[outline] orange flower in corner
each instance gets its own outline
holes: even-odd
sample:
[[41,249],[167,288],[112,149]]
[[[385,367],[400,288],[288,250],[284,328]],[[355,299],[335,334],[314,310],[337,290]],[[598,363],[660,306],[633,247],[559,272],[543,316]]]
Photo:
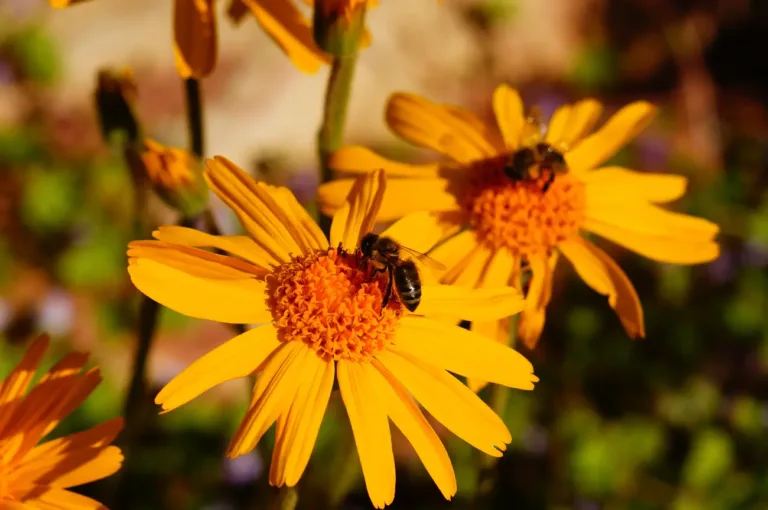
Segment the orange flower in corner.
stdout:
[[[681,264],[703,263],[717,258],[720,249],[714,239],[719,227],[706,220],[665,210],[659,206],[683,196],[687,180],[681,176],[637,172],[614,166],[599,166],[633,138],[651,121],[656,109],[648,102],[635,102],[619,110],[598,131],[592,131],[603,109],[597,101],[589,99],[558,108],[545,131],[525,116],[518,92],[506,86],[499,86],[492,99],[498,127],[486,125],[470,112],[452,106],[436,104],[411,94],[394,94],[387,105],[386,120],[393,131],[412,143],[435,150],[451,160],[440,164],[410,165],[388,160],[362,147],[344,147],[331,158],[330,167],[355,174],[383,167],[391,178],[379,215],[381,220],[392,220],[416,211],[430,211],[431,224],[448,238],[429,254],[448,266],[441,282],[482,288],[506,284],[518,285],[523,267],[531,274],[526,307],[520,318],[518,331],[525,344],[533,348],[540,337],[551,292],[552,276],[560,254],[564,256],[588,285],[608,299],[631,338],[645,335],[642,307],[629,278],[605,252],[583,236],[585,232],[597,234],[656,261]],[[353,180],[342,179],[323,185],[318,193],[324,212],[331,214],[341,206]],[[507,320],[472,323],[471,329],[503,342],[507,339]]]
[[[217,384],[257,373],[256,383],[248,410],[230,445],[227,456],[234,457],[250,452],[275,422],[276,440],[269,475],[271,485],[295,485],[307,466],[334,384],[336,380],[350,421],[370,500],[379,509],[393,502],[395,491],[395,469],[389,421],[394,423],[410,443],[444,496],[449,499],[456,493],[456,481],[448,453],[416,402],[456,435],[487,454],[499,457],[511,439],[505,424],[479,398],[449,372],[522,389],[533,389],[532,365],[518,352],[441,319],[445,317],[486,321],[515,314],[524,306],[519,293],[510,287],[476,290],[436,284],[422,271],[422,301],[411,314],[396,297],[384,303],[388,280],[385,273],[377,273],[360,252],[361,240],[374,226],[386,185],[383,172],[373,172],[358,180],[333,219],[329,241],[288,189],[258,183],[226,159],[207,160],[206,177],[212,190],[234,210],[251,236],[215,236],[183,227],[163,227],[154,233],[157,240],[132,242],[129,249],[129,273],[136,288],[160,303],[188,316],[230,323],[254,323],[258,326],[214,349],[177,376],[158,395],[156,401],[166,412],[178,408]],[[382,234],[415,250],[427,250],[435,241],[435,231],[418,216],[395,224]],[[216,248],[232,255],[217,254],[200,247]]]
[[18,365],[0,384],[0,509],[60,509],[64,510],[105,509],[100,503],[67,489],[104,478],[118,471],[123,459],[120,449],[110,445],[122,427],[122,418],[113,419],[86,431],[37,444],[85,400],[101,380],[98,369],[91,369],[81,373],[88,356],[80,353],[70,354],[55,365],[28,391],[49,343],[47,336],[42,336],[34,342]]
[[[182,78],[204,78],[212,72],[215,66],[217,55],[217,34],[215,4],[215,0],[174,0],[174,19],[173,23],[174,51],[177,70]],[[65,8],[87,0],[48,0],[53,8]]]

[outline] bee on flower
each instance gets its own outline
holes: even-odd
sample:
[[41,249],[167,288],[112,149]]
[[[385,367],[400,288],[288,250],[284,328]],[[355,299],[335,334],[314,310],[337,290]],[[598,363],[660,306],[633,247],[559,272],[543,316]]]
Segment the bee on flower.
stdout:
[[[155,240],[130,243],[128,271],[135,286],[147,296],[187,316],[229,323],[257,324],[199,359],[162,388],[155,401],[166,411],[176,409],[219,383],[253,374],[257,376],[250,405],[226,453],[232,458],[250,452],[274,423],[276,440],[269,473],[270,484],[295,486],[307,466],[335,381],[349,417],[369,497],[377,509],[392,503],[395,493],[395,468],[389,424],[390,419],[407,438],[443,495],[449,499],[456,493],[456,480],[447,451],[416,402],[448,429],[484,453],[498,457],[512,439],[502,420],[451,373],[491,381],[508,387],[530,390],[537,380],[529,361],[512,349],[454,325],[454,320],[492,321],[517,313],[524,305],[519,292],[510,287],[472,289],[438,284],[418,257],[409,258],[418,273],[419,300],[396,289],[389,266],[407,257],[400,245],[424,253],[437,241],[436,232],[426,217],[414,216],[394,224],[375,238],[370,237],[388,184],[384,172],[371,172],[357,180],[334,216],[328,240],[289,190],[258,182],[221,156],[207,162],[205,176],[211,189],[237,214],[248,236],[216,236],[184,227],[162,227],[154,233]],[[215,253],[204,248],[214,248],[226,254]]]
[[[551,293],[554,270],[561,255],[570,262],[586,284],[607,298],[631,338],[645,336],[642,306],[633,285],[612,258],[582,234],[591,232],[654,260],[667,263],[698,264],[718,258],[717,225],[700,218],[668,211],[661,206],[684,195],[687,179],[677,175],[646,173],[602,164],[638,134],[652,119],[656,109],[644,100],[622,107],[602,127],[593,131],[603,109],[598,101],[587,99],[558,108],[545,130],[526,113],[518,92],[503,84],[494,92],[493,106],[498,126],[487,125],[470,112],[453,106],[437,104],[412,94],[398,93],[391,96],[386,109],[386,122],[397,135],[417,145],[437,151],[448,159],[439,163],[416,165],[390,161],[361,146],[344,147],[331,157],[329,164],[335,170],[362,175],[383,167],[390,179],[379,213],[379,220],[393,220],[420,211],[419,218],[429,211],[430,228],[441,232],[445,240],[429,254],[449,268],[440,275],[441,283],[483,288],[509,284],[519,286],[523,271],[530,276],[530,285],[518,325],[519,336],[532,349],[540,338]],[[340,209],[354,179],[344,178],[322,185],[318,196],[324,213],[331,214]],[[508,320],[472,322],[471,330],[506,343]]]
[[124,425],[121,418],[114,419],[85,431],[45,442],[41,442],[59,423],[81,405],[100,382],[99,369],[93,368],[82,372],[88,356],[80,353],[71,353],[56,364],[33,386],[32,382],[49,344],[48,337],[44,335],[35,340],[17,366],[0,384],[0,509],[104,509],[100,502],[68,490],[74,487],[95,481],[111,475],[120,469],[123,459],[120,449],[110,445]]

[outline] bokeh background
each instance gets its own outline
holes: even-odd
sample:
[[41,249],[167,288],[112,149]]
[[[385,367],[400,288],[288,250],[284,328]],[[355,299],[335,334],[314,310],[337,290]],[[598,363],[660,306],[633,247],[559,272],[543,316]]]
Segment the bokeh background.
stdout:
[[[673,207],[720,223],[722,256],[708,265],[685,267],[657,264],[601,242],[621,263],[638,289],[646,313],[647,339],[630,341],[607,304],[564,265],[557,272],[554,297],[541,343],[529,356],[542,380],[534,392],[512,392],[506,418],[515,439],[502,461],[489,508],[567,510],[768,509],[768,55],[768,3],[757,0],[443,0],[384,0],[368,17],[375,42],[361,54],[350,110],[346,141],[372,146],[386,154],[412,160],[430,157],[393,137],[382,120],[386,97],[397,89],[468,107],[489,120],[491,91],[500,81],[514,85],[547,115],[562,102],[590,95],[604,101],[609,111],[640,98],[659,104],[660,117],[615,160],[630,168],[682,174],[690,178],[689,193]],[[148,134],[161,142],[184,146],[186,138],[182,85],[172,63],[170,2],[153,0],[92,0],[65,11],[52,11],[44,0],[0,0],[0,376],[8,373],[34,332],[50,331],[59,355],[71,349],[88,350],[105,375],[102,386],[57,433],[77,430],[120,414],[131,365],[137,297],[126,275],[125,247],[135,231],[131,179],[119,153],[102,143],[92,101],[96,72],[103,67],[132,66],[139,89],[138,109]],[[316,184],[314,139],[321,113],[326,71],[310,76],[297,72],[251,18],[237,28],[221,15],[218,69],[204,83],[207,155],[223,154],[264,180],[290,186],[310,208]],[[223,385],[177,411],[151,420],[131,479],[130,508],[215,509],[266,508],[270,492],[265,477],[269,440],[250,456],[224,461],[223,451],[246,406],[248,380]],[[359,474],[342,469],[349,429],[342,410],[331,407],[301,488],[300,508],[327,508],[329,487],[344,476],[352,486],[343,508],[370,508]],[[150,366],[153,385],[159,387],[200,355],[232,336],[227,326],[189,319],[164,309]],[[444,502],[406,442],[395,432],[399,463],[395,508],[467,508],[475,488],[470,448],[446,433],[460,489],[453,503]],[[155,199],[144,206],[155,224],[174,222],[173,213]],[[218,204],[217,217],[226,233],[238,231],[237,222]],[[105,500],[112,488],[107,480],[82,489]]]

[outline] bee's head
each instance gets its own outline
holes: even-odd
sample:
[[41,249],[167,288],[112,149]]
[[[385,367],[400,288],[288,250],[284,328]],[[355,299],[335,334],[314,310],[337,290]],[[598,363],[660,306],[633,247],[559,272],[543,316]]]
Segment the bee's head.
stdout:
[[504,173],[510,180],[517,181],[525,179],[526,176],[530,167],[536,164],[536,154],[532,148],[526,147],[519,149],[507,157],[504,168]]
[[379,238],[379,236],[373,233],[367,233],[362,237],[360,244],[360,252],[366,257],[372,257],[375,246]]
[[556,173],[565,173],[567,169],[567,165],[563,154],[547,143],[539,143],[536,148],[541,166],[550,170]]

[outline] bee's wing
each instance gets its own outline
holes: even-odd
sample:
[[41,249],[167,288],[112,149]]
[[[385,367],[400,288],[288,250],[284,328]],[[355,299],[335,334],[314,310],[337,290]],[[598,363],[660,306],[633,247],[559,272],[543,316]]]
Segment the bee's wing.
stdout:
[[441,271],[447,269],[443,264],[425,254],[401,245],[398,245],[401,252],[409,255],[413,258],[417,260],[426,266],[434,270]]

